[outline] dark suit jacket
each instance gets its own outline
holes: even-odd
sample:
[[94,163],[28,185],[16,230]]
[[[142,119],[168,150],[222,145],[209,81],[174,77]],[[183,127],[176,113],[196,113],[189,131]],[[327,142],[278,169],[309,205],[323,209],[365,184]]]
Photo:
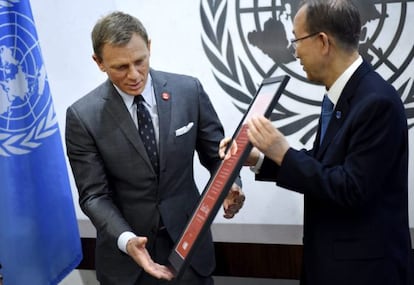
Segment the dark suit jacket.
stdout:
[[[159,145],[160,173],[158,178],[152,167],[134,123],[122,99],[111,82],[107,81],[69,107],[67,111],[66,134],[67,152],[79,192],[80,207],[90,219],[97,230],[96,265],[97,275],[101,282],[115,284],[133,284],[140,273],[140,269],[131,258],[117,249],[117,239],[122,232],[131,231],[139,235],[149,237],[149,249],[153,242],[158,226],[160,215],[173,241],[177,240],[200,196],[193,175],[193,158],[195,149],[203,165],[212,173],[220,163],[218,152],[219,141],[223,138],[223,128],[209,99],[198,80],[190,77],[151,70],[159,117]],[[210,231],[194,254],[191,264],[201,275],[210,275],[215,267],[214,250]],[[189,130],[176,134],[176,130],[186,126],[192,121],[193,125]],[[168,99],[162,97],[164,93],[170,94]]]
[[319,130],[312,151],[299,151],[289,149],[280,168],[266,158],[257,179],[276,181],[278,185],[304,194],[304,246],[303,283],[309,285],[349,285],[412,284],[410,272],[412,265],[410,260],[411,248],[408,219],[408,133],[404,107],[397,92],[364,62],[357,70],[346,85],[341,95],[321,146],[319,148]]

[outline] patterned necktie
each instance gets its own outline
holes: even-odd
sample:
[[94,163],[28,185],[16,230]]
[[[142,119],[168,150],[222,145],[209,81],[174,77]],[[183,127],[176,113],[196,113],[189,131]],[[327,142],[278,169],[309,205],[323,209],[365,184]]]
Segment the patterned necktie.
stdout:
[[139,130],[140,135],[155,172],[158,173],[159,167],[158,157],[157,146],[154,129],[152,121],[151,116],[144,103],[145,101],[142,95],[134,96],[134,101],[137,106],[137,115]]
[[322,102],[321,121],[321,125],[320,144],[321,144],[323,140],[326,130],[332,115],[333,111],[334,104],[331,102],[327,95],[326,96],[325,94]]

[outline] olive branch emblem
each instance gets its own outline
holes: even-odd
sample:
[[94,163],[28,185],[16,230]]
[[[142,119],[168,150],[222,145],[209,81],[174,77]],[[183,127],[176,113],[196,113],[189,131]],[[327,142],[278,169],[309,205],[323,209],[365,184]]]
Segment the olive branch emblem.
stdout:
[[32,149],[36,148],[41,145],[41,141],[55,133],[58,130],[57,125],[58,125],[57,118],[54,111],[53,104],[50,104],[49,108],[47,112],[47,116],[41,119],[38,124],[27,132],[23,132],[16,134],[4,133],[0,133],[0,156],[8,157],[12,155],[21,155],[29,153]]
[[7,7],[13,7],[14,5],[15,4],[19,2],[21,0],[0,0],[0,8]]
[[[213,67],[213,76],[222,89],[230,96],[234,99],[233,104],[243,114],[246,110],[257,90],[258,85],[254,80],[245,64],[238,55],[236,57],[232,39],[232,33],[228,28],[226,24],[226,18],[228,10],[227,0],[201,0],[200,11],[201,21],[204,33],[202,35],[202,45],[206,55]],[[271,121],[278,121],[278,127],[285,135],[289,136],[307,127],[305,133],[301,134],[299,141],[305,146],[316,132],[319,114],[303,114],[290,110],[279,102],[270,117]],[[397,90],[404,104],[409,128],[414,127],[414,92],[413,77],[410,76]],[[296,102],[300,102],[303,104],[315,105],[315,102],[307,100],[285,89],[284,96]],[[364,56],[367,56],[367,43],[361,46],[361,51]],[[390,83],[394,82],[396,74],[393,78],[389,79]],[[363,8],[368,11],[365,5]],[[275,65],[273,72],[277,67]]]
[[[245,113],[251,101],[257,90],[258,86],[254,81],[248,69],[241,59],[235,55],[233,44],[230,31],[226,27],[227,1],[217,0],[206,0],[200,7],[201,20],[204,32],[202,39],[202,46],[209,60],[215,69],[213,72],[214,77],[222,89],[236,101],[232,103],[240,112]],[[297,117],[299,118],[278,127],[287,136],[297,132],[297,130],[313,122],[314,126],[299,138],[302,144],[306,144],[316,132],[317,127],[316,122],[319,116],[318,114],[308,115],[304,117],[297,113],[287,109],[278,102],[269,119],[273,121]],[[284,95],[294,98],[298,97],[285,90]],[[239,67],[241,75],[239,74],[237,63]],[[223,81],[222,77],[227,79]]]
[[408,122],[408,129],[411,129],[414,125],[414,85],[412,82],[411,88],[409,88],[409,82],[411,81],[413,82],[414,80],[412,77],[408,80],[398,89],[397,90],[401,97],[406,99],[402,99],[404,104],[407,118]]
[[[203,48],[208,58],[216,70],[231,81],[233,86],[227,83],[214,73],[214,77],[222,88],[234,99],[248,106],[257,90],[257,86],[254,82],[243,62],[235,56],[232,40],[228,30],[225,36],[225,22],[227,11],[227,1],[222,5],[223,1],[205,0],[208,5],[208,10],[207,12],[201,4],[201,19],[203,28],[207,39],[202,38],[202,42]],[[237,59],[242,70],[243,82],[241,82],[238,73],[236,63]],[[245,112],[248,108],[240,107],[233,103],[240,112]],[[211,18],[216,25],[213,27],[208,18]]]

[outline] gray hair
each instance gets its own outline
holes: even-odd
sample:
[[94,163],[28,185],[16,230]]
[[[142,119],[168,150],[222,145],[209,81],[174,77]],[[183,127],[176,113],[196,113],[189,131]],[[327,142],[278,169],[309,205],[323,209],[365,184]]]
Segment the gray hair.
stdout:
[[348,51],[353,51],[358,49],[361,31],[361,21],[359,12],[356,6],[352,2],[351,0],[302,0],[301,6],[306,5],[306,20],[307,28],[309,33],[325,32],[334,37],[341,48]]

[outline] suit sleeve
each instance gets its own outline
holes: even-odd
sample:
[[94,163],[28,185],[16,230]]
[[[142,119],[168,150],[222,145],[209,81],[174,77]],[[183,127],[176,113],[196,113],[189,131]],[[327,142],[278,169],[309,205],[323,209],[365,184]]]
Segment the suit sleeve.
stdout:
[[[196,149],[200,159],[201,164],[212,174],[219,167],[221,160],[218,153],[219,151],[219,143],[224,137],[224,129],[212,104],[208,96],[204,90],[200,82],[196,80],[199,97],[199,125]],[[236,184],[242,187],[242,182],[239,175],[235,180]]]
[[120,234],[125,231],[132,231],[130,227],[114,204],[112,199],[112,195],[105,172],[104,164],[95,143],[93,138],[88,131],[78,113],[73,107],[69,107],[66,116],[66,132],[65,130],[67,153],[79,193],[79,203],[83,211],[90,219],[98,231],[107,233],[110,238],[114,240],[115,243]]
[[196,148],[201,164],[212,174],[221,162],[218,152],[220,142],[224,135],[224,129],[208,96],[198,80],[196,81],[199,97],[198,104],[199,114],[199,126],[198,130]]
[[271,181],[276,182],[277,180],[277,175],[279,168],[277,164],[268,158],[264,157],[263,163],[258,174],[255,175],[255,179],[259,181]]
[[342,207],[357,207],[362,206],[372,200],[388,187],[396,187],[397,181],[393,181],[390,177],[401,177],[401,184],[405,179],[404,172],[407,154],[405,152],[407,146],[406,123],[403,109],[396,94],[395,98],[382,94],[364,94],[365,98],[355,105],[346,126],[340,129],[323,156],[316,158],[305,152],[291,149],[286,154],[277,176],[278,185],[297,192],[304,193],[322,201],[328,201]]

